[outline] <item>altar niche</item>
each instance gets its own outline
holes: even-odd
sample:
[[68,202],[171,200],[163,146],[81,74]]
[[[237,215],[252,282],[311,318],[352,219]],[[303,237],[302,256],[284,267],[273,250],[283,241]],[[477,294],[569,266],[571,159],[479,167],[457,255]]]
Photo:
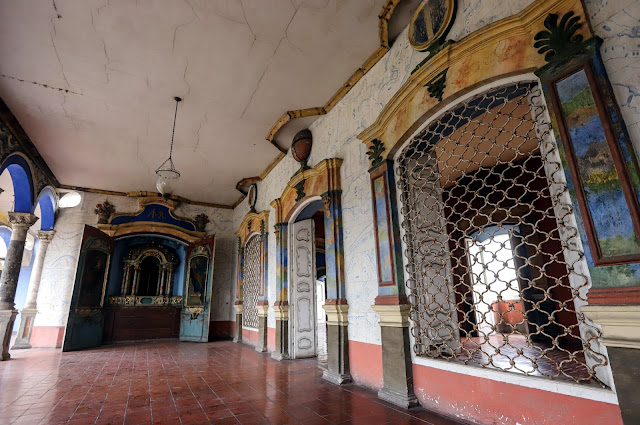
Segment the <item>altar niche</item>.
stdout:
[[120,238],[116,240],[107,291],[108,300],[105,307],[105,323],[102,343],[151,339],[178,338],[180,331],[180,318],[182,307],[186,249],[185,244],[171,238],[150,235]]
[[172,293],[174,277],[174,273],[179,262],[175,250],[165,246],[152,243],[131,249],[127,257],[124,261],[124,277],[122,282],[121,295],[153,296],[159,296],[170,297]]

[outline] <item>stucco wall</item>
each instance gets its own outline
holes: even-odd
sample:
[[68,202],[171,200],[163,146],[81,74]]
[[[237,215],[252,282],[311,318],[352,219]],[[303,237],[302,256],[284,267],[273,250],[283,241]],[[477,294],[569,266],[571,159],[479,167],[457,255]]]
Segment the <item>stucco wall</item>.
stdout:
[[[60,210],[55,226],[56,234],[48,249],[45,259],[38,299],[38,313],[34,326],[65,326],[73,287],[84,225],[96,225],[97,218],[93,211],[96,205],[107,200],[115,206],[117,212],[135,212],[139,208],[135,198],[89,193],[82,193],[83,198],[81,204],[77,207]],[[207,214],[210,221],[205,229],[208,234],[216,234],[216,244],[213,292],[212,320],[231,320],[232,314],[231,304],[234,275],[233,246],[235,242],[232,226],[232,210],[227,210],[182,204],[176,210],[177,215],[192,218],[201,213]]]

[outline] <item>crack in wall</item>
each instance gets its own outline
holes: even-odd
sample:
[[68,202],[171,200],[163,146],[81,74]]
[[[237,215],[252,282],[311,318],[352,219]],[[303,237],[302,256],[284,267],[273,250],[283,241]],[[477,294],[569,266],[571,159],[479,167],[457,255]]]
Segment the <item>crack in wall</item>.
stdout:
[[249,29],[253,37],[253,42],[252,40],[251,48],[252,48],[257,39],[257,38],[251,26],[248,21],[247,17],[246,16],[244,5],[242,1],[243,0],[239,0],[243,14],[243,15],[245,22],[245,23]]
[[101,39],[102,42],[104,55],[107,61],[104,65],[104,69],[106,78],[107,80],[107,84],[110,83],[109,70],[108,66],[110,63],[110,59],[107,53],[106,44],[104,40],[104,38]]
[[53,8],[56,14],[58,19],[61,19],[62,17],[59,12],[57,8],[57,6],[55,0],[52,0]]
[[[63,78],[67,84],[68,88],[70,86],[69,82],[64,71],[64,67],[63,66],[54,40],[54,36],[50,33],[50,38],[58,61]],[[55,24],[54,26],[54,34],[55,32]]]
[[48,85],[48,84],[41,83],[34,81],[26,80],[8,75],[0,73],[0,76],[6,78],[18,81],[20,82],[33,84],[42,87],[66,93],[69,93],[81,96],[84,96],[84,94],[72,91],[72,90]]
[[175,27],[174,32],[172,43],[172,54],[173,54],[175,50],[175,46],[177,35],[178,30],[183,26],[184,26],[188,25],[197,20],[199,20],[199,18],[193,7],[189,1],[188,0],[184,0],[185,3],[189,6],[194,17],[190,21],[180,24]]
[[271,64],[271,61],[275,55],[283,40],[287,39],[292,46],[302,52],[299,48],[292,43],[288,37],[287,32],[297,13],[298,9],[292,4],[295,11],[285,29],[285,36],[281,38],[276,46],[268,63],[262,73],[259,79],[255,89],[252,93],[248,102],[240,117],[243,118],[260,86],[262,80]]
[[67,101],[66,93],[65,95],[63,92],[63,101],[61,105],[64,114],[69,120],[76,131],[80,130],[79,129],[79,127],[75,122],[75,121],[71,116],[66,109],[65,105]]
[[208,120],[207,113],[205,112],[203,120],[201,120],[200,124],[196,132],[196,136],[197,136],[196,142],[194,146],[193,152],[195,152],[197,149],[199,145],[200,141],[200,131],[204,124],[208,122]]
[[186,65],[185,64],[185,69],[183,75],[183,80],[186,84],[188,88],[188,90],[185,96],[184,97],[188,96],[190,93],[191,88],[190,85],[186,79],[187,69],[188,71],[189,62],[187,57],[185,57]]

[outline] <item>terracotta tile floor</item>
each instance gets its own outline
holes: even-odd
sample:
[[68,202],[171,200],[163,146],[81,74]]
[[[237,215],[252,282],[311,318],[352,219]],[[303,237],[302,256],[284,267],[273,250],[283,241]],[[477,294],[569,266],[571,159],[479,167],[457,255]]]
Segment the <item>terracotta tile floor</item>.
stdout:
[[105,347],[80,352],[62,353],[57,350],[18,350],[12,352],[12,360],[0,363],[0,424],[239,424],[287,424],[292,423],[315,424],[418,424],[449,425],[457,423],[421,409],[403,410],[379,400],[374,392],[352,385],[338,387],[320,379],[320,372],[315,359],[277,362],[266,354],[256,353],[252,347],[223,341],[206,344],[167,342]]

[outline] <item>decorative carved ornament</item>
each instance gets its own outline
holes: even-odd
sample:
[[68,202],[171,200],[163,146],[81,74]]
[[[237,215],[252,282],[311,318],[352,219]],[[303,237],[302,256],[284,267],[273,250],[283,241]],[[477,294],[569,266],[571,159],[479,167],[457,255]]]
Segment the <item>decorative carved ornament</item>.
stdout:
[[[110,236],[115,237],[129,234],[154,233],[168,235],[189,243],[193,243],[205,236],[204,230],[198,230],[204,223],[205,227],[208,219],[204,214],[199,215],[196,219],[192,219],[178,216],[174,212],[178,204],[176,200],[155,195],[149,196],[145,195],[139,196],[131,194],[136,197],[139,205],[138,211],[131,213],[115,213],[115,208],[109,215],[107,221],[103,222],[105,211],[98,221],[98,228]],[[95,214],[99,214],[98,207]]]
[[[276,224],[287,222],[290,215],[298,203],[311,196],[320,196],[327,192],[335,190],[341,190],[340,175],[340,170],[343,160],[339,158],[331,158],[320,161],[316,166],[302,172],[297,173],[291,178],[280,197],[271,202],[271,206],[276,210]],[[304,196],[300,199],[298,188],[302,181],[304,184]]]
[[259,213],[251,212],[247,213],[235,234],[238,238],[239,248],[243,248],[250,235],[253,233],[259,233],[262,235],[266,235],[265,223],[268,223],[269,217],[269,210],[266,210]]

